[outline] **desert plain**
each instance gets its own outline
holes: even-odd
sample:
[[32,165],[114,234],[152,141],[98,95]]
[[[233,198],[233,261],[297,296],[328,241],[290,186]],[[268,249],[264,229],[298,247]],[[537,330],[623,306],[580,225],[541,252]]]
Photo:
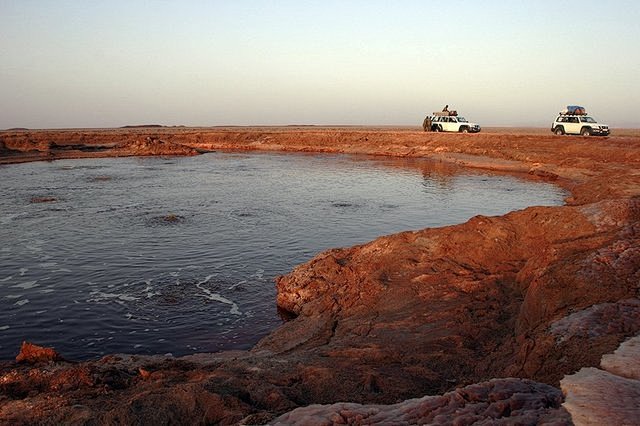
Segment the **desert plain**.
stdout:
[[464,224],[406,232],[382,237],[362,245],[325,251],[277,280],[277,305],[293,317],[250,350],[200,354],[180,357],[113,354],[98,360],[75,362],[52,350],[25,344],[15,360],[0,361],[0,424],[471,424],[475,422],[495,424],[634,424],[640,417],[640,261],[640,130],[614,129],[610,137],[556,136],[547,129],[494,128],[475,134],[424,133],[416,128],[291,126],[203,128],[136,127],[124,129],[10,130],[0,132],[0,164],[78,158],[154,155],[193,155],[216,150],[249,150],[355,154],[429,158],[439,164],[455,164],[552,182],[568,191],[564,206],[532,207],[497,217],[476,216]]

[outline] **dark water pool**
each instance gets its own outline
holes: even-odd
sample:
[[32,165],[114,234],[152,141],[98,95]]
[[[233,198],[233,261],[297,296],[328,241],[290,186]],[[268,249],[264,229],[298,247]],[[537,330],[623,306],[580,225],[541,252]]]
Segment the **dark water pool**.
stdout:
[[384,234],[463,222],[476,214],[497,215],[531,205],[560,205],[565,194],[552,185],[468,171],[436,170],[430,162],[330,155],[212,153],[196,157],[69,160],[0,166],[0,359],[14,358],[23,339],[55,348],[69,359],[85,359],[116,352],[179,355],[197,352],[248,348],[281,322],[276,312],[274,276],[285,273],[324,249],[366,242]]

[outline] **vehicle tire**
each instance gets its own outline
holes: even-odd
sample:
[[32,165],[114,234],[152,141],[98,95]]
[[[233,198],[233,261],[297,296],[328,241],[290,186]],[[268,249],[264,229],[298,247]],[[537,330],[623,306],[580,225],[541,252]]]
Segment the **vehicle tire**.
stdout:
[[554,133],[557,135],[564,135],[565,133],[564,128],[561,126],[559,126],[555,128]]
[[463,133],[468,133],[469,131],[468,127],[464,127],[460,129],[460,132]]
[[433,131],[435,132],[439,132],[441,131],[439,125],[435,125],[437,126],[434,126]]
[[580,133],[583,136],[590,136],[591,134],[591,129],[588,127],[583,127]]

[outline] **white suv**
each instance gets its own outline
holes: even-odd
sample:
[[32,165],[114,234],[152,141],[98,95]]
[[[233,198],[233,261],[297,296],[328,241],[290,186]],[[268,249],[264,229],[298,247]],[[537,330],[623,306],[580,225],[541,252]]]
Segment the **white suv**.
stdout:
[[610,132],[608,125],[600,123],[590,116],[586,115],[560,114],[553,123],[550,130],[557,135],[572,134],[579,134],[585,136],[595,135],[608,136]]
[[431,130],[435,132],[445,131],[446,132],[450,132],[473,133],[480,132],[481,128],[478,124],[469,122],[464,117],[458,116],[433,116],[432,119]]

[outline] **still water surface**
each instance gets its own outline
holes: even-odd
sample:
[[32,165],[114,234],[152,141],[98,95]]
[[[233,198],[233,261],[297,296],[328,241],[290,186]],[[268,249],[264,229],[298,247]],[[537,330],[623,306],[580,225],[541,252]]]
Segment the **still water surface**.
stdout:
[[[248,348],[281,323],[275,305],[274,277],[287,272],[324,249],[363,243],[385,234],[464,222],[475,214],[498,215],[532,205],[559,205],[566,194],[552,185],[469,171],[437,173],[427,161],[330,155],[211,153],[195,157],[67,160],[0,166],[0,359],[14,358],[23,339],[55,348],[69,359],[87,359],[114,352],[181,355],[197,352]],[[54,198],[47,202],[35,202],[36,197]]]

